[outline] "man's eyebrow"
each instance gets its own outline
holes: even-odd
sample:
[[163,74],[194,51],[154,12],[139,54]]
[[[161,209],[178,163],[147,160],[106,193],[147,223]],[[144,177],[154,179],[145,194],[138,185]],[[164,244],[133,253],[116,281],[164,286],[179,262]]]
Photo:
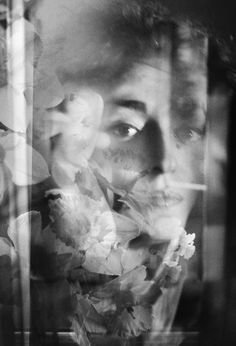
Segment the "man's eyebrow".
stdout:
[[145,103],[141,101],[129,99],[114,99],[112,103],[115,105],[122,107],[123,107],[136,110],[143,113],[147,113],[145,112],[147,111]]
[[199,114],[202,114],[205,118],[206,116],[206,110],[204,106],[198,102],[190,98],[185,98],[183,102],[179,103],[178,102],[173,102],[172,105],[172,110],[176,112],[182,119],[196,118]]

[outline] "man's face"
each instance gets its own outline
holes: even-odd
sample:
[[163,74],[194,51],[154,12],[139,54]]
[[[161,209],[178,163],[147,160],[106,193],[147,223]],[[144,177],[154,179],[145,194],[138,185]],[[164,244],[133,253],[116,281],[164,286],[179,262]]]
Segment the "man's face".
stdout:
[[168,65],[168,59],[164,63],[159,59],[151,58],[134,64],[132,68],[119,85],[111,90],[102,91],[105,105],[101,129],[109,138],[108,144],[106,148],[95,150],[93,157],[103,170],[104,174],[108,174],[113,185],[118,188],[131,191],[144,198],[148,197],[149,205],[146,211],[146,217],[153,226],[162,218],[177,217],[184,226],[196,198],[196,192],[177,183],[202,183],[203,173],[203,159],[205,123],[206,91],[206,78],[202,70],[181,75],[180,71]]
[[[89,157],[89,161],[96,161],[105,177],[109,179],[114,187],[132,192],[147,203],[144,212],[146,219],[154,228],[161,219],[177,218],[184,227],[196,198],[196,190],[189,188],[195,184],[203,184],[204,137],[206,125],[206,105],[207,93],[206,60],[206,43],[204,38],[195,37],[187,26],[179,27],[175,42],[169,31],[160,33],[159,40],[161,48],[155,51],[150,49],[143,58],[133,58],[133,62],[126,73],[117,83],[113,80],[105,85],[101,74],[101,85],[99,81],[94,85],[89,84],[90,90],[101,97],[104,107],[100,120],[99,131],[106,140],[101,146],[100,137],[94,147],[93,154]],[[77,153],[81,153],[81,133],[75,138],[67,136],[68,143],[62,140],[63,153],[75,166],[79,159]],[[63,83],[66,94],[83,92],[83,86],[70,81]],[[122,207],[120,213],[130,213]],[[94,114],[94,123],[98,115],[98,110]],[[73,145],[73,152],[70,148],[70,141]]]

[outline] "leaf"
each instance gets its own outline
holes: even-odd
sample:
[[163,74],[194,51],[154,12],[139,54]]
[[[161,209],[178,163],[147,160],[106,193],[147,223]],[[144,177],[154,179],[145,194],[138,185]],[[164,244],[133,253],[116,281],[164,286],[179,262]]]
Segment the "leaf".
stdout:
[[116,318],[125,308],[130,307],[134,304],[134,300],[131,291],[127,290],[125,291],[119,291],[114,295],[110,298],[104,298],[101,300],[97,299],[92,296],[90,298],[92,303],[94,307],[104,319],[105,322],[107,326],[109,326],[112,320]]
[[128,272],[133,269],[143,264],[147,259],[148,253],[147,255],[147,250],[143,248],[139,249],[134,249],[128,248],[122,253],[121,260],[122,267],[124,268],[124,272]]
[[[83,256],[79,251],[80,250],[75,249],[72,247],[67,245],[58,238],[57,238],[56,234],[52,230],[49,224],[47,227],[42,230],[41,231],[42,246],[43,246],[45,250],[49,253],[55,253],[55,252],[59,255],[70,254],[78,258],[78,262],[77,265],[81,265]],[[32,238],[32,244],[37,246],[38,244]]]
[[49,226],[43,229],[42,229],[40,213],[36,212],[31,212],[30,216],[31,222],[31,255],[32,267],[35,273],[39,274],[43,276],[51,279],[57,277],[63,277],[67,276],[70,270],[74,267],[78,267],[83,263],[84,255],[78,250],[64,244],[61,240],[56,237],[56,235]]
[[75,182],[74,184],[76,174],[77,172],[77,168],[67,162],[60,160],[56,160],[58,161],[53,161],[51,167],[51,174],[54,180],[59,187],[65,189],[73,189],[75,186]]
[[131,240],[139,236],[140,234],[140,230],[138,224],[131,219],[124,215],[113,212],[112,215],[113,216],[116,228],[116,234],[117,242],[121,244],[121,245],[125,245],[127,243]]
[[140,284],[143,283],[146,278],[147,273],[146,271],[146,267],[143,265],[142,265],[138,267],[136,265],[136,268],[124,274],[119,278],[120,280],[120,289],[122,290],[133,289],[133,287],[135,287]]
[[19,291],[16,289],[19,289],[18,260],[16,252],[10,240],[4,237],[0,237],[0,283],[1,281],[0,288],[0,303],[7,304],[19,304]]
[[52,269],[55,273],[57,277],[66,277],[69,270],[70,270],[71,264],[72,255],[71,253],[59,254],[55,253],[57,254],[51,254],[51,261],[48,262],[52,265]]
[[162,285],[166,288],[173,286],[171,285],[176,285],[178,282],[179,281],[182,270],[182,267],[179,265],[178,265],[174,267],[170,267],[166,276],[164,285]]
[[127,195],[128,192],[126,190],[120,189],[113,187],[113,185],[102,175],[101,174],[97,168],[95,169],[94,170],[94,174],[98,182],[102,189],[102,190],[106,190],[108,189],[117,194],[118,195],[123,197]]
[[103,199],[105,203],[105,198],[103,193],[99,185],[95,176],[92,171],[89,167],[81,167],[80,171],[76,173],[76,183],[78,186],[81,193],[96,201]]
[[130,290],[133,298],[133,302],[135,305],[139,304],[143,306],[150,306],[152,302],[156,300],[161,294],[160,286],[158,282],[157,284],[152,280],[147,280],[147,268],[143,265],[136,268],[125,274],[120,277],[121,285],[121,290]]
[[103,262],[101,270],[101,273],[109,275],[121,275],[123,271],[123,269],[121,263],[121,254],[120,249],[112,249],[105,261]]
[[[103,212],[95,219],[95,223],[97,223],[97,229],[96,234],[94,230],[92,233],[96,238],[98,241],[103,242],[110,243],[110,245],[112,245],[117,242],[116,230],[116,226],[114,220],[112,212],[109,210]],[[96,224],[95,227],[96,229]]]
[[54,200],[49,201],[50,212],[50,216],[52,221],[52,227],[58,238],[67,245],[71,246],[75,248],[84,249],[85,244],[89,241],[89,235],[91,224],[90,215],[84,211],[84,205],[82,204],[83,200],[79,199],[73,194],[64,195],[66,194],[61,191],[61,197]]
[[133,296],[133,300],[135,304],[139,304],[143,306],[148,306],[152,305],[153,301],[156,301],[157,299],[161,294],[162,293],[160,287],[159,288],[157,284],[154,289],[154,282],[151,280],[147,280],[138,284],[131,288],[131,291]]
[[128,217],[133,220],[137,225],[138,223],[141,232],[154,233],[153,227],[147,222],[147,220],[137,209],[139,210],[141,208],[137,207],[136,202],[134,205],[133,201],[130,201],[130,199],[126,197],[122,197],[119,201],[123,203],[129,207],[129,209],[125,210],[123,213]]
[[[36,33],[33,25],[22,17],[19,18],[19,13],[14,15],[16,16],[7,27],[7,35],[13,43],[12,49],[8,55],[8,79],[14,89],[24,97],[24,92],[27,87],[33,88],[33,77],[34,73],[33,69],[37,62],[38,58],[42,51],[42,45],[41,41]],[[31,121],[32,109],[29,109],[28,116],[28,120]],[[22,40],[22,31],[24,31],[24,40]],[[21,54],[23,49],[25,54]],[[10,14],[13,16],[13,13]]]
[[[11,305],[20,303],[19,302],[19,290],[17,293],[16,289],[18,285],[19,281],[18,280],[19,278],[16,269],[12,264],[11,258],[7,254],[5,255],[0,255],[0,283],[1,281],[0,289],[0,303],[3,304],[11,304]],[[1,240],[0,245],[0,250],[3,244]]]
[[49,71],[45,69],[41,70],[36,68],[34,71],[34,86],[33,90],[34,96],[33,102],[35,107],[46,109],[55,107],[62,102],[65,96],[64,91],[56,75],[53,71]]
[[110,315],[115,313],[117,309],[116,305],[114,302],[114,301],[113,297],[109,298],[98,299],[90,295],[90,299],[93,305],[97,312],[105,317],[107,313],[108,314]]
[[[62,172],[64,170],[67,176],[74,182],[74,176],[77,171],[78,173],[77,180],[82,193],[86,193],[88,194],[92,192],[88,185],[81,185],[80,182],[85,177],[81,177],[85,172],[88,176],[86,182],[93,184],[93,178],[88,169],[88,162],[95,148],[99,134],[99,129],[103,108],[103,101],[100,95],[90,90],[83,89],[75,97],[72,93],[71,98],[65,100],[65,110],[68,120],[60,130],[60,135],[54,148],[52,162],[55,167],[60,167]],[[96,185],[95,183],[95,190],[97,190]],[[47,113],[50,117],[50,112]],[[59,180],[59,187],[61,184]]]
[[[32,211],[28,213],[30,221],[31,227],[31,246],[44,246],[44,240],[42,228],[42,223],[41,216],[40,212],[34,211]],[[14,235],[13,238],[15,237]],[[10,231],[9,232],[10,234]]]
[[52,110],[48,110],[40,108],[41,109],[35,109],[34,112],[34,120],[32,124],[34,136],[38,139],[45,140],[47,140],[52,137],[62,133],[68,125],[69,122],[71,121],[69,117],[65,114],[54,109]]
[[88,338],[85,328],[81,322],[77,320],[79,319],[75,317],[74,317],[72,321],[72,329],[74,333],[72,333],[72,338],[76,343],[77,344],[81,346],[91,346],[91,344]]
[[8,172],[2,163],[0,161],[0,204],[2,203],[4,196],[7,190],[9,176],[8,175],[10,174],[7,174]]
[[120,199],[120,200],[132,209],[141,214],[142,216],[142,213],[145,208],[147,204],[143,202],[144,198],[142,199],[138,199],[137,196],[130,192]]
[[83,267],[89,271],[102,274],[113,275],[120,275],[122,271],[122,268],[120,264],[120,251],[111,250],[111,245],[108,243],[100,242],[102,243],[96,243],[92,246],[86,251],[86,256],[85,260],[83,264]]
[[95,297],[99,299],[109,299],[115,296],[118,292],[122,291],[129,290],[134,286],[135,286],[143,282],[146,276],[146,268],[145,266],[141,266],[136,268],[129,272],[125,273],[118,277],[99,287],[91,292],[91,296]]
[[[81,90],[80,92],[69,94],[71,95],[65,95],[65,99],[63,99],[63,104],[64,110],[60,110],[59,108],[42,109],[42,104],[40,109],[36,109],[34,123],[33,125],[34,131],[38,138],[47,139],[53,136],[60,134],[62,135],[61,141],[64,143],[67,142],[70,147],[77,145],[78,149],[81,146],[79,154],[88,159],[87,155],[83,154],[85,147],[91,146],[91,144],[97,136],[103,109],[103,101],[101,96],[91,90]],[[55,151],[60,151],[62,148],[55,148]],[[65,156],[63,160],[66,160]],[[93,150],[92,146],[91,150]]]
[[[36,33],[34,25],[27,20],[25,20],[23,16],[19,17],[19,13],[18,12],[16,16],[14,19],[7,28],[7,33],[10,37],[16,41],[20,40],[22,39],[21,34],[22,36],[21,30],[19,30],[22,26],[24,27],[25,35],[25,48],[26,48],[28,52],[33,48],[36,36]],[[22,54],[16,54],[20,52],[16,52],[15,56],[10,56],[9,59],[12,65],[13,64],[17,67],[24,63],[24,62]]]
[[61,135],[58,139],[54,150],[53,161],[55,163],[59,163],[62,167],[62,165],[66,166],[71,167],[72,170],[77,172],[83,169],[88,167],[88,161],[92,153],[93,147],[91,144],[91,140],[82,141],[80,131],[75,135]]
[[5,150],[5,158],[4,162],[10,170],[12,175],[12,179],[15,184],[22,186],[36,184],[44,180],[49,177],[49,173],[48,168],[46,162],[43,157],[39,153],[26,143],[25,138],[16,134],[11,133],[6,136],[0,138],[0,142]]
[[6,131],[1,133],[0,140],[1,146],[4,151],[3,156],[2,154],[4,160],[6,153],[6,152],[12,150],[18,146],[21,142],[23,137],[16,133],[10,131]]
[[12,245],[8,238],[2,237],[0,237],[0,256],[6,255],[10,257],[12,254],[12,250],[13,252],[14,254],[14,248],[13,250]]
[[[23,92],[18,91],[14,88],[9,85],[0,88],[0,97],[1,111],[0,122],[10,129],[14,131],[21,132],[26,132],[27,127],[30,121],[30,113],[31,115],[30,109],[26,102]],[[26,110],[25,114],[20,112],[16,116],[15,112],[13,108],[15,104],[23,104],[25,110]],[[25,117],[26,114],[26,119]]]
[[92,304],[89,299],[84,297],[78,296],[78,300],[77,311],[80,315],[80,320],[88,333],[94,333],[105,334],[107,330],[104,324],[102,316],[99,314]]
[[27,212],[23,214],[22,214],[15,219],[16,220],[11,220],[10,224],[9,225],[8,232],[7,232],[9,237],[12,241],[16,250],[25,262],[28,263],[28,257],[30,242],[29,244],[30,234],[30,216],[36,212]]
[[125,338],[130,337],[136,337],[142,333],[147,331],[150,330],[151,326],[152,319],[151,316],[151,310],[147,308],[140,306],[135,306],[129,309],[124,309],[124,310],[121,315],[117,318],[115,320],[111,328],[111,332],[114,334],[118,335]]
[[161,288],[161,283],[164,281],[155,283],[153,280],[147,280],[146,275],[147,277],[146,266],[140,266],[120,276],[97,288],[90,292],[90,297],[96,309],[101,313],[107,315],[108,313],[112,314],[116,313],[125,307],[130,306],[136,305],[140,305],[148,307],[155,303],[162,293]]
[[28,156],[32,155],[32,169],[31,184],[36,184],[46,179],[50,176],[47,164],[42,155],[28,145],[27,147],[28,155]]

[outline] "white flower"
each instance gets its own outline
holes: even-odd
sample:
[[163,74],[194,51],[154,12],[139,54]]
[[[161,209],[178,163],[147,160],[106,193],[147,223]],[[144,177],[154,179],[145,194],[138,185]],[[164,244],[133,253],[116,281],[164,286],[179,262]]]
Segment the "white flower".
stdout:
[[84,194],[80,193],[66,192],[58,189],[58,190],[49,191],[48,193],[59,194],[62,196],[54,200],[50,200],[49,205],[50,205],[52,222],[54,222],[56,226],[56,231],[59,237],[65,238],[75,244],[83,250],[87,250],[90,246],[100,242],[110,243],[110,247],[113,245],[116,239],[115,229],[115,225],[112,214],[109,210],[102,192],[100,198],[96,200]]
[[179,247],[178,254],[186,259],[188,259],[192,257],[195,251],[194,241],[195,237],[195,233],[189,234],[185,231],[180,235],[179,243]]
[[182,233],[176,238],[171,240],[168,246],[166,253],[164,257],[163,262],[170,267],[177,267],[179,263],[179,258],[182,257],[186,259],[190,259],[193,255],[195,251],[194,241],[195,237],[195,234],[187,234],[187,232],[183,229],[182,228]]

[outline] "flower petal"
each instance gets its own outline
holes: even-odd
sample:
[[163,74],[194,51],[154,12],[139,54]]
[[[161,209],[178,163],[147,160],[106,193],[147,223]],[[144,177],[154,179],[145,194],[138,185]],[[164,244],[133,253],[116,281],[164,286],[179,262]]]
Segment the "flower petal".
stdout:
[[75,185],[75,183],[74,183],[77,170],[74,166],[67,162],[65,162],[61,160],[57,160],[52,163],[51,168],[51,173],[53,178],[57,184],[60,188],[67,189],[73,189]]
[[34,136],[38,139],[45,140],[50,138],[63,132],[68,125],[69,121],[70,121],[69,117],[62,113],[55,110],[34,109],[34,120],[32,124]]
[[143,263],[147,257],[146,250],[142,249],[126,249],[128,250],[124,250],[124,251],[121,258],[121,263],[124,269],[124,272],[127,272],[143,264]]
[[103,100],[100,95],[88,89],[80,91],[76,96],[75,101],[67,101],[66,106],[66,111],[69,121],[66,127],[65,126],[54,150],[55,156],[54,160],[61,160],[65,162],[67,161],[79,168],[85,166],[84,162],[88,161],[92,155],[99,136],[99,128],[103,111]]
[[10,132],[4,132],[0,137],[0,143],[3,148],[5,151],[5,153],[12,150],[18,146],[22,140],[23,137],[18,135],[18,134]]
[[131,308],[131,312],[126,309],[124,309],[124,310],[120,316],[116,319],[114,324],[113,325],[112,331],[113,333],[125,338],[130,337],[136,337],[142,333],[140,332],[145,332],[151,328],[151,323],[152,319],[151,314],[151,309],[140,306],[135,306]]
[[47,109],[45,108],[52,108],[56,106],[63,101],[64,97],[64,92],[62,87],[56,75],[56,74],[51,71],[43,71],[37,70],[35,71],[34,80],[34,98],[33,102],[35,107]]
[[86,258],[83,267],[86,269],[92,272],[103,274],[112,275],[119,275],[122,273],[122,269],[120,261],[121,253],[119,249],[117,250],[110,250],[110,245],[105,243],[98,243],[93,246],[87,250],[86,254]]
[[138,224],[136,223],[131,219],[123,215],[113,212],[112,215],[113,216],[116,227],[116,241],[123,245],[135,238],[140,234],[140,232]]
[[29,254],[30,248],[30,217],[35,213],[33,212],[29,212],[22,214],[15,219],[10,222],[8,230],[8,235],[14,244],[15,250],[19,256],[20,265],[24,270],[26,274],[28,270],[29,272],[30,264]]
[[[21,132],[25,132],[27,128],[28,124],[30,120],[30,114],[31,116],[30,107],[26,103],[26,101],[23,92],[19,92],[11,86],[9,85],[4,87],[0,88],[0,97],[1,111],[0,122],[4,124],[7,127],[14,131]],[[23,104],[26,111],[25,114],[17,114],[18,117],[14,116],[13,107],[15,103],[16,107],[18,103]],[[26,120],[25,116],[26,114]]]
[[3,237],[0,237],[0,256],[7,255],[7,256],[11,256],[12,246],[12,245],[8,239]]
[[[46,162],[43,157],[39,153],[26,143],[25,139],[21,136],[14,134],[9,134],[5,140],[5,144],[2,146],[10,149],[5,149],[6,151],[5,162],[11,172],[13,182],[17,185],[24,186],[38,183],[44,180],[49,177],[49,173],[48,168]],[[27,162],[26,166],[22,165],[16,164],[16,157],[18,161],[18,164],[22,157],[23,161],[27,157]],[[12,147],[11,149],[10,143],[12,143]]]
[[106,333],[106,329],[103,323],[101,316],[94,307],[92,303],[87,298],[80,296],[78,296],[78,314],[80,315],[82,322],[86,329],[88,333],[95,333],[104,334]]
[[0,161],[0,205],[3,200],[5,192],[7,191],[8,185],[8,180],[10,179],[10,175],[8,170]]
[[111,250],[110,246],[106,244],[99,243],[95,243],[95,244],[88,249],[87,248],[85,261],[83,267],[89,271],[97,273],[103,273],[104,269],[103,267],[107,257]]

